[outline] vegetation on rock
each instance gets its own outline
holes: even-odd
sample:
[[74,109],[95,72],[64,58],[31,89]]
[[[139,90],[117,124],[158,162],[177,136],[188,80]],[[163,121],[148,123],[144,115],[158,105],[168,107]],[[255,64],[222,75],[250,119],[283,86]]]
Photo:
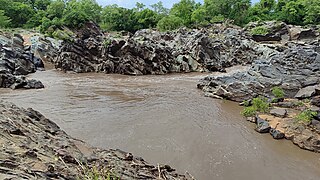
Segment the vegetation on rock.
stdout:
[[[269,112],[269,108],[270,104],[268,102],[266,98],[259,96],[261,97],[253,98],[252,101],[252,105],[250,106],[245,107],[241,114],[246,117],[250,117],[254,116],[257,112],[265,113]],[[249,104],[245,102],[244,102],[244,104]]]
[[317,112],[310,110],[311,109],[307,109],[303,111],[296,116],[296,120],[299,122],[301,122],[310,123],[313,118],[313,117],[317,115]]

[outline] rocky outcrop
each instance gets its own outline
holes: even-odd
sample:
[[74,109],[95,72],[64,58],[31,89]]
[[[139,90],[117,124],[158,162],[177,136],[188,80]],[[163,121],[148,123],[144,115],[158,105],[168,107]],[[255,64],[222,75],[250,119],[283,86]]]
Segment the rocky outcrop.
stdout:
[[24,88],[28,89],[33,88],[42,88],[44,87],[40,81],[34,80],[30,80],[26,79],[25,75],[35,72],[38,69],[43,69],[44,65],[40,59],[34,56],[34,54],[30,51],[30,47],[24,47],[24,41],[21,35],[17,34],[12,35],[5,33],[0,33],[0,87],[7,88],[14,88],[12,89],[20,88]]
[[268,58],[260,57],[254,61],[249,70],[229,75],[216,77],[217,76],[209,76],[201,80],[197,87],[205,91],[221,97],[236,101],[241,101],[251,99],[260,95],[265,96],[269,96],[272,87],[278,86],[285,90],[288,97],[293,97],[302,88],[315,85],[319,83],[320,67],[320,52],[318,46],[320,41],[315,41],[312,45],[304,44],[299,44],[291,42],[285,46],[281,45],[274,45],[274,47],[279,47],[271,50],[271,54]]
[[255,59],[260,56],[268,56],[270,52],[252,40],[245,34],[241,28],[222,25],[216,25],[208,29],[187,29],[183,28],[172,32],[161,32],[153,30],[141,30],[129,37],[114,37],[105,35],[93,23],[88,23],[83,28],[76,32],[77,37],[73,42],[65,43],[59,51],[59,55],[55,60],[55,64],[56,68],[66,71],[83,72],[93,72],[116,73],[133,75],[154,74],[161,74],[181,72],[202,71],[224,71],[225,68],[240,64],[249,64]]
[[120,150],[103,150],[91,147],[80,141],[69,136],[54,123],[46,118],[38,112],[32,109],[22,109],[10,103],[0,101],[0,179],[80,179],[91,168],[99,170],[101,167],[111,178],[122,179],[191,179],[191,177],[177,174],[174,169],[167,165],[162,165],[154,166],[145,162],[142,158],[133,156],[131,153],[127,153]]

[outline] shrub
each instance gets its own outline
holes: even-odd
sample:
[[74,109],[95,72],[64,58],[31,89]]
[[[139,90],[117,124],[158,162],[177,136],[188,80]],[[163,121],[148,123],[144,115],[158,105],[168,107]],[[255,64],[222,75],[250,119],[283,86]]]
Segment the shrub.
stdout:
[[251,28],[250,34],[253,35],[266,35],[270,32],[269,31],[266,27],[262,26],[258,26],[256,27],[252,29]]
[[296,116],[296,120],[308,123],[310,123],[313,117],[317,115],[317,112],[313,111],[309,109],[302,111],[301,113]]
[[177,29],[183,26],[183,20],[181,18],[171,15],[169,16],[167,16],[163,18],[158,22],[157,27],[160,31],[165,31]]
[[266,98],[262,97],[257,97],[259,98],[254,98],[252,101],[252,106],[259,112],[265,113],[269,112],[269,103],[268,103]]
[[241,115],[245,116],[246,117],[251,117],[255,116],[257,112],[255,108],[252,106],[248,107],[245,107],[243,111],[242,110]]
[[280,87],[273,87],[272,90],[272,94],[277,98],[284,98],[285,93],[284,92]]
[[56,29],[52,34],[52,36],[56,39],[58,39],[69,42],[72,42],[73,40],[72,35],[73,37],[73,32],[72,32],[68,30],[64,30]]
[[[241,114],[246,117],[251,117],[255,115],[258,112],[266,113],[269,112],[269,106],[270,104],[268,103],[266,98],[262,97],[257,97],[259,98],[254,98],[252,101],[252,106],[245,107]],[[244,101],[244,106],[245,104],[246,106],[246,102],[250,102],[248,101]],[[248,103],[247,103],[248,106],[250,104]]]

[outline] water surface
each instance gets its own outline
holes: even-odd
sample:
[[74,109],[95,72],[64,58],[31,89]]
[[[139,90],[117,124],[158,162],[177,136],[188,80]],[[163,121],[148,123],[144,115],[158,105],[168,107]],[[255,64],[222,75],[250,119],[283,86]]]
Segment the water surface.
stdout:
[[276,141],[268,134],[264,135],[258,134],[253,130],[254,125],[247,122],[240,115],[241,108],[236,103],[204,97],[202,92],[196,89],[197,81],[205,74],[179,74],[159,76],[135,76],[92,74],[67,74],[53,70],[38,72],[30,76],[43,82],[46,88],[41,90],[18,90],[0,89],[1,99],[13,102],[22,107],[31,107],[39,111],[55,122],[70,135],[76,138],[81,139],[94,146],[105,148],[121,149],[142,157],[147,161],[154,164],[160,163],[169,164],[175,168],[181,173],[187,171],[200,180],[209,180],[213,179],[222,180],[247,179],[271,180],[320,180],[320,154],[314,153],[299,149],[290,142],[285,140]]

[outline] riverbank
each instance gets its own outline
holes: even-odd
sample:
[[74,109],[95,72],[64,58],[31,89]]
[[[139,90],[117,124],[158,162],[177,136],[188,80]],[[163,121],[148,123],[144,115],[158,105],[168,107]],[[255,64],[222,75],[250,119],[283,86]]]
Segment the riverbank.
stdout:
[[[167,165],[152,165],[146,162],[141,158],[120,150],[103,150],[91,147],[86,144],[82,141],[74,139],[68,135],[53,122],[46,118],[38,112],[30,108],[26,109],[19,108],[13,104],[2,101],[0,101],[0,115],[1,121],[0,126],[1,133],[0,140],[2,149],[0,155],[0,168],[1,170],[0,177],[4,179],[9,178],[45,179],[50,178],[74,179],[83,177],[98,170],[94,176],[107,178],[120,179],[192,179],[191,175],[180,175],[176,173],[174,169]],[[102,169],[104,174],[100,174]]]

